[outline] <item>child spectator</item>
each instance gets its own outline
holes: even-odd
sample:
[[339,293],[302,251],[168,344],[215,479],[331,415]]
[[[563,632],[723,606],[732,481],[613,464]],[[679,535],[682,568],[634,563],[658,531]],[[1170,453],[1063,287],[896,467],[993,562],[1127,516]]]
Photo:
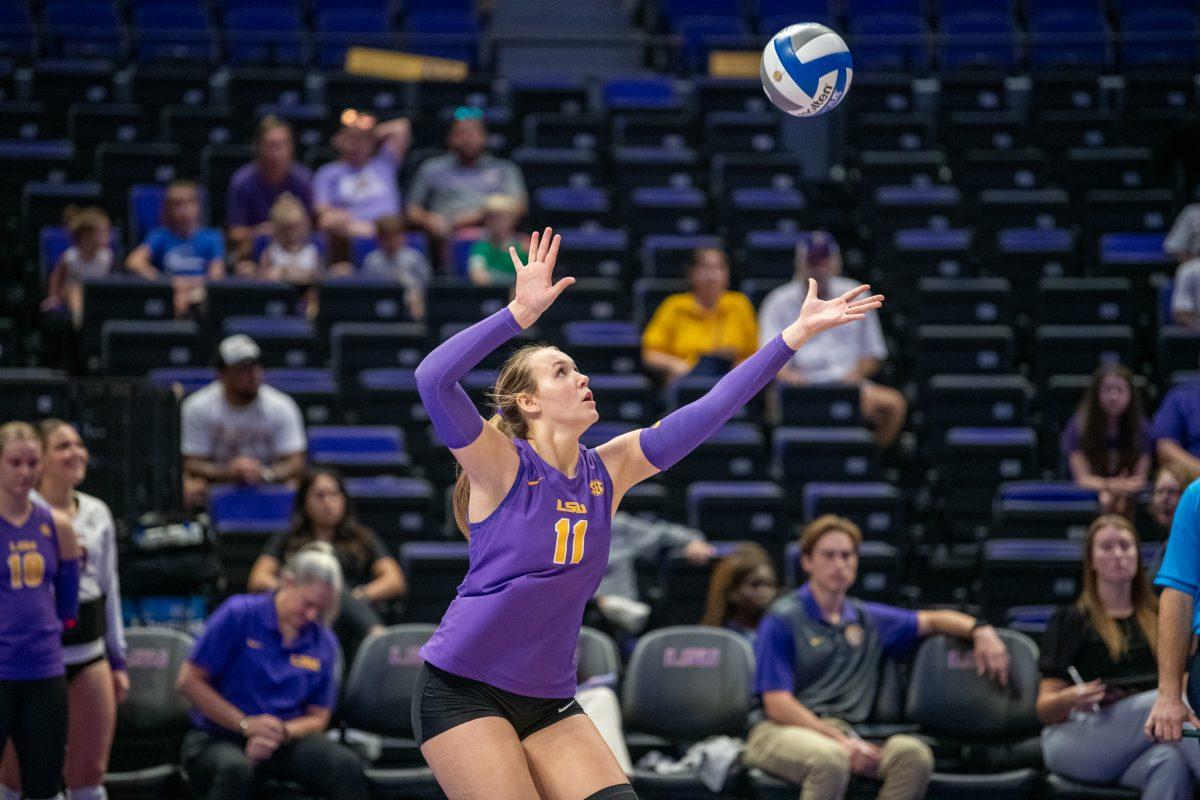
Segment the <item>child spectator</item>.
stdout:
[[287,282],[299,286],[311,286],[320,282],[325,270],[324,261],[321,251],[312,240],[312,230],[310,218],[301,201],[292,194],[283,194],[271,208],[270,219],[274,233],[270,243],[261,253],[256,276],[266,280]]
[[425,291],[432,274],[431,268],[425,256],[406,242],[404,221],[397,215],[389,215],[376,220],[377,248],[369,253],[363,263],[362,274],[366,277],[397,280],[406,290],[405,298],[410,315],[416,321],[425,317]]
[[175,317],[185,317],[205,299],[205,279],[217,280],[225,276],[223,238],[218,230],[201,226],[201,213],[199,196],[195,182],[178,179],[167,186],[162,225],[151,230],[144,241],[128,257],[126,265],[129,270],[153,280],[167,277],[175,290]]
[[84,280],[106,277],[113,268],[114,254],[110,245],[111,222],[104,210],[94,206],[82,208],[69,206],[63,216],[73,244],[59,258],[48,280],[47,296],[42,305],[43,312],[65,309],[69,311],[74,327],[79,328],[82,322]]
[[515,198],[504,195],[490,195],[487,200],[484,209],[483,225],[485,230],[485,236],[471,246],[468,259],[469,278],[474,285],[511,285],[515,283],[516,275],[509,248],[514,246],[523,261],[527,256],[527,240],[515,232],[520,215],[520,203]]

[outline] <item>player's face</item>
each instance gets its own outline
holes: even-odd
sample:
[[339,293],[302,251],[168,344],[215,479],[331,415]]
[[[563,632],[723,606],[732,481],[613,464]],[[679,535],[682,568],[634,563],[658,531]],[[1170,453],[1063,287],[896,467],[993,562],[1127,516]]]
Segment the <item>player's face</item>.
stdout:
[[813,584],[828,593],[843,593],[849,590],[856,578],[858,562],[858,554],[853,539],[846,533],[839,531],[833,531],[822,536],[817,542],[810,555],[802,556],[802,567],[808,573]]
[[322,620],[333,606],[337,595],[331,586],[319,580],[301,584],[289,578],[285,578],[284,588],[277,600],[277,611],[280,622],[288,627],[299,630],[308,624]]
[[458,120],[452,126],[448,134],[448,149],[456,155],[467,160],[477,159],[483,153],[486,146],[486,131],[481,121],[477,120]]
[[585,428],[596,421],[599,417],[589,384],[588,377],[579,372],[573,360],[557,348],[547,348],[534,354],[530,365],[537,380],[537,410],[545,420],[575,427],[581,425]]
[[315,525],[324,528],[333,528],[342,522],[346,512],[346,499],[333,478],[327,475],[320,475],[312,482],[306,497],[306,510]]
[[1164,527],[1169,527],[1172,522],[1183,488],[1172,474],[1164,470],[1159,473],[1153,488],[1151,508],[1151,513],[1158,524]]
[[734,606],[753,614],[762,614],[775,598],[777,591],[777,583],[774,571],[763,564],[747,575],[735,589],[731,597]]
[[89,458],[89,453],[82,439],[76,430],[68,425],[62,425],[53,431],[47,440],[43,466],[43,477],[73,487],[78,486],[85,479]]
[[0,488],[17,498],[25,498],[35,485],[41,468],[42,452],[40,443],[29,440],[18,440],[7,443],[0,452]]
[[1104,413],[1111,417],[1119,417],[1128,409],[1131,399],[1131,388],[1127,381],[1119,375],[1109,374],[1102,379],[1098,390],[1098,398],[1099,404]]
[[1119,583],[1131,581],[1136,573],[1137,562],[1139,555],[1134,537],[1130,532],[1122,528],[1107,526],[1100,529],[1093,538],[1091,555],[1094,569],[1098,580],[1109,583]]

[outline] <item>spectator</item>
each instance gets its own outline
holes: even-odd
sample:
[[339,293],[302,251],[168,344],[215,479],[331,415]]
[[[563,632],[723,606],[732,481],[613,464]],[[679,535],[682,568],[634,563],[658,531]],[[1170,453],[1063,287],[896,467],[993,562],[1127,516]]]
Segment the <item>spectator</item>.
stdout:
[[713,376],[723,374],[757,350],[757,330],[754,308],[742,292],[729,291],[729,265],[725,255],[719,248],[702,247],[695,250],[686,272],[690,291],[667,296],[653,314],[643,333],[642,358],[647,367],[662,374],[668,383],[688,374]]
[[193,181],[177,180],[167,186],[162,225],[149,231],[145,241],[131,252],[125,265],[132,271],[152,280],[167,276],[175,291],[175,315],[182,318],[205,300],[205,279],[220,279],[225,276],[224,245],[219,231],[201,226],[201,207],[197,186]]
[[403,218],[398,215],[388,215],[376,221],[377,248],[369,253],[363,263],[362,275],[369,277],[395,281],[405,288],[405,300],[411,317],[418,321],[425,318],[425,292],[433,273],[426,257],[417,249],[407,244],[406,229]]
[[305,466],[306,441],[303,420],[299,409],[293,398],[264,383],[260,348],[250,337],[239,334],[225,338],[217,349],[218,379],[183,400],[181,411],[182,422],[181,447],[183,457],[185,506],[198,509],[206,503],[208,485],[215,483],[234,483],[240,485],[287,482],[299,477]]
[[241,262],[248,265],[245,271],[248,275],[264,280],[287,282],[297,286],[310,287],[320,282],[325,272],[324,256],[312,237],[311,220],[303,204],[294,195],[284,193],[272,207],[269,219],[272,229],[271,240],[261,253],[257,264],[250,262]]
[[614,635],[636,635],[643,630],[650,614],[650,607],[641,600],[637,587],[636,562],[640,559],[656,559],[668,551],[682,556],[694,565],[703,566],[715,555],[715,550],[701,531],[663,520],[648,520],[620,511],[613,516],[608,560],[604,575],[593,599],[595,607],[604,621],[590,620],[596,627],[607,628]]
[[[875,439],[880,448],[888,448],[901,433],[907,413],[907,402],[898,390],[872,382],[888,355],[878,315],[871,313],[863,325],[845,326],[817,337],[798,353],[778,376],[781,383],[788,386],[846,384],[860,386],[861,415],[873,424]],[[816,230],[803,238],[796,246],[794,280],[768,293],[760,308],[760,341],[767,342],[794,320],[808,292],[808,281],[815,281],[819,298],[835,297],[861,284],[842,275],[842,264],[839,247],[831,234]]]
[[375,236],[375,223],[379,218],[400,213],[401,207],[397,173],[411,142],[411,126],[408,119],[400,118],[379,124],[374,115],[349,109],[342,113],[340,130],[332,139],[340,158],[319,168],[315,175],[313,193],[319,228],[334,238],[332,244],[347,250],[337,258],[348,260],[349,243],[352,238]]
[[1160,464],[1176,464],[1189,473],[1200,473],[1200,381],[1189,381],[1172,387],[1163,399],[1152,421],[1151,436],[1155,443],[1157,457]]
[[1173,256],[1182,264],[1200,256],[1200,202],[1186,205],[1178,215],[1164,240],[1163,247],[1165,252]]
[[756,642],[758,625],[777,595],[778,586],[774,564],[769,554],[760,545],[745,543],[719,561],[713,571],[709,584],[706,608],[700,624],[726,628],[746,636],[752,644]]
[[1160,540],[1167,538],[1183,491],[1196,477],[1176,464],[1165,464],[1158,468],[1153,484],[1151,501],[1148,508],[1150,518],[1157,527],[1161,535],[1154,537]]
[[1152,459],[1152,446],[1148,424],[1141,410],[1141,403],[1130,369],[1118,364],[1109,364],[1096,369],[1077,412],[1069,421],[1061,436],[1061,450],[1075,484],[1097,492],[1103,513],[1116,513],[1130,518],[1134,510],[1137,496],[1146,486]]
[[240,167],[233,175],[229,183],[227,216],[229,241],[237,261],[250,258],[256,237],[275,233],[269,214],[277,200],[286,193],[300,200],[307,214],[312,215],[312,175],[308,168],[295,161],[293,135],[289,123],[270,114],[259,122],[255,136],[255,160]]
[[447,153],[426,159],[417,170],[410,185],[407,212],[411,222],[430,233],[436,249],[443,248],[457,230],[480,225],[483,221],[487,197],[498,194],[507,196],[515,202],[515,213],[518,218],[524,216],[527,206],[527,194],[525,184],[519,168],[511,161],[497,158],[487,152],[487,132],[481,108],[460,107],[456,110],[447,132]]
[[102,278],[110,274],[114,263],[114,255],[111,245],[111,222],[104,210],[95,206],[80,209],[71,205],[63,215],[73,243],[58,259],[48,279],[47,296],[40,307],[44,313],[65,309],[69,313],[75,328],[81,327],[83,315],[83,281]]
[[491,195],[486,201],[483,220],[484,237],[471,246],[468,257],[469,278],[474,285],[513,285],[517,274],[508,248],[515,248],[521,260],[527,259],[528,239],[517,234],[516,227],[519,220],[517,200],[504,195]]
[[367,634],[382,630],[384,623],[377,609],[382,604],[398,599],[406,593],[405,575],[376,533],[355,520],[341,475],[327,468],[313,468],[307,470],[298,487],[290,530],[277,533],[269,540],[253,566],[248,582],[248,589],[253,592],[274,591],[280,587],[282,565],[304,546],[314,541],[329,542],[341,566],[345,587],[341,598],[340,611],[333,627],[349,659]]
[[955,610],[911,611],[846,596],[856,577],[862,533],[852,521],[826,514],[810,523],[800,535],[801,563],[810,580],[772,605],[759,627],[756,648],[756,690],[761,696],[765,718],[750,728],[743,762],[801,785],[804,800],[832,800],[843,796],[852,773],[883,780],[880,796],[893,800],[923,797],[934,762],[929,746],[911,736],[892,736],[880,747],[862,740],[852,726],[867,719],[874,704],[882,659],[904,657],[924,636],[939,633],[971,641],[976,665],[1003,685],[1007,683],[1008,653],[993,627]]
[[191,784],[209,800],[251,800],[261,778],[299,782],[304,791],[334,800],[360,800],[370,793],[359,759],[350,750],[324,736],[337,696],[337,643],[322,618],[332,614],[343,586],[339,564],[328,544],[315,542],[295,553],[285,568],[279,589],[271,594],[232,596],[215,611],[178,676],[177,689],[192,703],[192,729],[183,740],[182,762]]
[[[1046,767],[1076,780],[1097,784],[1115,784],[1139,790],[1145,800],[1191,799],[1194,776],[1200,777],[1200,747],[1153,742],[1141,730],[1157,697],[1156,647],[1158,616],[1156,599],[1148,584],[1141,563],[1139,538],[1130,521],[1118,515],[1103,515],[1090,525],[1084,550],[1082,594],[1074,604],[1057,609],[1044,636],[1039,663],[1042,676],[1037,697],[1037,715],[1046,726],[1041,737]],[[1087,682],[1075,686],[1072,669]]]

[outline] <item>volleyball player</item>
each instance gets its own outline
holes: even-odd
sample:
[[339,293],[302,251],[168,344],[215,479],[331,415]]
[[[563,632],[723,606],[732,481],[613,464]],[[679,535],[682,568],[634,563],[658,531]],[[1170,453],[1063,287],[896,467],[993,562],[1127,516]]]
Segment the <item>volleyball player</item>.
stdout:
[[569,800],[627,800],[636,796],[626,776],[593,725],[575,702],[574,652],[585,604],[601,580],[607,560],[611,517],[628,488],[677,462],[714,432],[776,375],[801,345],[820,332],[860,319],[883,302],[881,296],[862,297],[865,285],[825,302],[812,289],[797,319],[776,338],[721,379],[709,393],[648,428],[624,434],[591,451],[578,441],[599,416],[588,382],[568,355],[550,346],[521,347],[501,368],[493,393],[498,415],[487,425],[457,381],[488,354],[537,320],[575,279],[551,280],[561,240],[549,229],[532,237],[527,264],[511,253],[517,273],[514,299],[507,307],[446,341],[429,354],[417,369],[418,388],[434,426],[463,469],[454,493],[455,518],[469,543],[469,571],[435,633],[422,650],[425,661],[414,696],[413,725],[423,754],[450,800],[470,798]]
[[[88,449],[76,429],[62,420],[50,419],[37,424],[44,450],[42,472],[34,499],[70,518],[81,549],[79,607],[76,626],[64,632],[63,650],[68,688],[68,747],[65,765],[65,782],[73,800],[104,800],[107,796],[103,783],[115,730],[117,707],[129,690],[129,678],[124,666],[126,649],[118,583],[115,526],[111,512],[103,500],[75,490],[86,477],[89,459]],[[0,770],[0,799],[17,800],[20,779],[10,747]]]
[[70,520],[59,512],[34,503],[29,497],[41,466],[43,444],[32,426],[17,421],[0,426],[0,746],[12,738],[23,780],[25,796],[31,800],[60,798],[67,729],[67,693],[61,638],[63,628],[73,626],[78,608],[79,576],[79,549]]

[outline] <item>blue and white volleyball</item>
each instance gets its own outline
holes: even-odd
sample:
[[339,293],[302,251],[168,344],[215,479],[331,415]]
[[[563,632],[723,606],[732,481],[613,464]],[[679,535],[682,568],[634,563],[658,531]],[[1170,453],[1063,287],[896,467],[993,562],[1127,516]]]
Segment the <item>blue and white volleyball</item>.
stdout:
[[815,23],[803,23],[787,27],[775,34],[763,49],[760,74],[764,91],[773,104],[791,116],[812,117],[828,112],[837,106],[849,91],[853,72],[851,55],[843,38],[826,26]]

